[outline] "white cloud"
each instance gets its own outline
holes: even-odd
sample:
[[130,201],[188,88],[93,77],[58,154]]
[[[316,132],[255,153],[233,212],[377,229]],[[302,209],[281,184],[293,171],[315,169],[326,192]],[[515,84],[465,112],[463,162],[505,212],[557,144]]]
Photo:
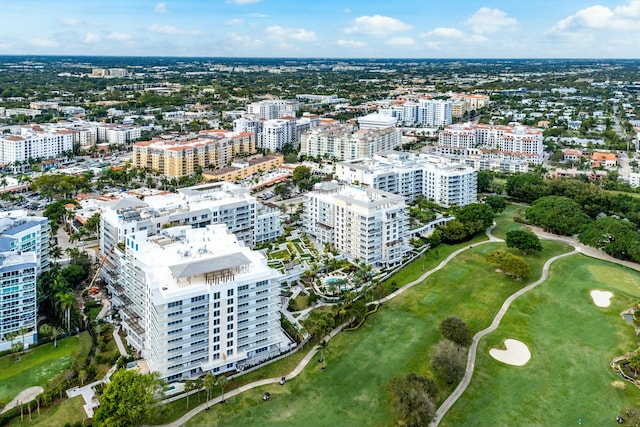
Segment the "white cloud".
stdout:
[[161,3],[157,3],[154,8],[154,12],[158,14],[167,14],[168,12],[167,8],[166,7],[166,3],[162,2]]
[[102,39],[100,35],[93,33],[89,32],[87,33],[86,34],[84,40],[85,43],[90,44],[99,43]]
[[493,9],[486,7],[482,7],[466,21],[474,33],[485,34],[495,33],[505,29],[512,29],[516,27],[518,23],[516,19],[507,15],[504,11],[497,9]]
[[561,33],[574,31],[611,29],[612,30],[630,30],[638,28],[636,19],[640,18],[640,0],[631,0],[625,5],[616,7],[613,10],[608,7],[600,5],[594,5],[581,10],[561,20],[546,33]]
[[13,46],[13,44],[4,41],[0,41],[0,49],[7,50],[12,48]]
[[412,30],[413,26],[397,19],[385,16],[377,15],[372,16],[361,16],[355,19],[352,25],[344,29],[344,32],[348,34],[364,34],[378,36],[384,36],[395,32]]
[[124,33],[113,32],[106,36],[107,39],[111,40],[122,41],[126,41],[131,39],[131,35]]
[[235,48],[255,49],[263,46],[264,42],[260,40],[252,39],[249,35],[243,34],[232,33],[227,33],[225,40],[225,45]]
[[242,4],[247,4],[256,3],[260,1],[261,0],[226,0],[227,3]]
[[347,14],[351,13],[351,9],[349,8],[345,8],[344,11],[344,13],[348,13]]
[[444,41],[448,41],[455,40],[455,43],[479,43],[486,42],[488,38],[480,34],[467,34],[455,28],[450,28],[440,27],[428,32],[420,34],[421,39],[422,38],[428,39],[427,46],[432,42],[432,46],[442,47]]
[[250,16],[256,18],[269,18],[270,16],[270,15],[262,13],[251,13]]
[[76,26],[81,24],[82,22],[80,19],[68,17],[64,17],[64,18],[57,19],[61,24],[71,26]]
[[197,30],[189,30],[181,29],[177,27],[170,25],[163,25],[153,24],[147,28],[147,30],[154,33],[158,33],[168,35],[197,35],[201,32]]
[[433,30],[427,33],[421,34],[421,37],[437,37],[446,38],[461,39],[465,37],[465,34],[461,31],[457,29],[453,28],[448,28],[440,27]]
[[429,41],[425,43],[425,45],[428,49],[437,50],[441,50],[442,48],[442,43],[440,42],[433,41]]
[[410,37],[395,37],[390,39],[385,42],[385,45],[396,47],[406,48],[407,47],[413,47],[417,44],[416,43],[414,39]]
[[36,38],[28,41],[28,44],[35,47],[48,48],[55,48],[59,46],[59,43],[54,40],[43,38]]
[[345,40],[341,39],[336,41],[336,44],[339,46],[349,48],[362,48],[366,46],[366,43],[359,41]]
[[316,33],[312,31],[304,30],[306,29],[285,28],[275,25],[277,26],[271,26],[266,28],[266,32],[268,37],[274,40],[280,40],[293,39],[303,41],[314,41],[316,38]]
[[236,19],[227,19],[229,20],[225,21],[225,25],[239,25],[243,23],[245,21],[242,19],[234,18]]

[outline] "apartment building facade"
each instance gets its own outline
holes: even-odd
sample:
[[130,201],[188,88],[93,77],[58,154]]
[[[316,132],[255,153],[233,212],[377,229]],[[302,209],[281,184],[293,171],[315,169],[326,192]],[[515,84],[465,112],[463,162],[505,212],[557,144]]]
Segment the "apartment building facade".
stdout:
[[171,226],[184,225],[199,228],[212,224],[224,223],[246,247],[251,247],[258,243],[269,241],[280,236],[283,231],[280,213],[272,209],[263,209],[254,196],[249,195],[249,190],[227,182],[212,183],[179,189],[177,193],[164,194],[146,197],[142,200],[134,196],[103,202],[100,207],[100,228],[99,245],[101,253],[106,259],[100,274],[113,298],[114,305],[124,306],[127,302],[120,298],[123,292],[117,273],[124,254],[122,247],[128,235],[144,231],[149,236],[157,235],[164,229]]
[[511,126],[497,126],[473,123],[469,123],[446,126],[439,134],[437,149],[440,154],[457,154],[466,155],[479,154],[486,158],[512,160],[525,160],[532,164],[542,164],[544,152],[542,130],[535,128],[521,125]]
[[323,182],[315,185],[313,191],[306,194],[302,219],[305,232],[317,239],[321,244],[327,243],[351,260],[359,260],[376,267],[386,267],[400,264],[406,254],[410,251],[407,206],[402,196],[374,189],[340,184],[336,182]]
[[[24,211],[2,212],[0,222],[0,351],[9,350],[13,342],[18,340],[27,347],[37,342],[37,295],[36,280],[38,275],[50,269],[49,244],[50,225],[48,218],[40,217],[28,217]],[[27,331],[23,338],[22,331]]]
[[455,206],[463,206],[476,202],[477,196],[477,177],[476,172],[472,167],[459,163],[452,163],[446,158],[421,154],[391,152],[377,155],[372,158],[338,163],[336,167],[336,175],[340,181],[352,184],[357,183],[379,190],[401,195],[410,203],[420,194],[440,205],[446,207]]
[[392,150],[402,144],[401,130],[393,127],[374,129],[364,129],[356,130],[354,126],[349,124],[331,124],[331,125],[314,128],[302,135],[300,154],[310,157],[334,158],[340,161],[371,157],[377,153]]
[[151,370],[170,382],[200,376],[208,371],[218,374],[254,365],[288,350],[291,343],[281,330],[278,303],[280,273],[267,266],[267,261],[262,254],[242,246],[223,223],[202,228],[176,227],[166,229],[159,235],[149,237],[144,233],[135,233],[127,237],[124,261],[121,268],[122,283],[131,299],[123,311],[122,324],[129,344],[141,352]]
[[233,160],[235,156],[244,156],[256,153],[255,135],[247,132],[232,132],[221,130],[209,130],[201,133],[198,138],[186,141],[163,141],[157,140],[136,142],[133,146],[133,166],[140,168],[147,168],[168,177],[179,177],[191,175],[199,168],[219,168],[225,166]]

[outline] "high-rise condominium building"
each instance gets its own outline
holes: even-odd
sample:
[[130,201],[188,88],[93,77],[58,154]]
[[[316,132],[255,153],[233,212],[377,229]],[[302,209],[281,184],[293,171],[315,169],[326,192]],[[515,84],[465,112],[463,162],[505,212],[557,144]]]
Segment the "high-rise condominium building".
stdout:
[[280,273],[268,266],[266,258],[262,254],[241,245],[236,236],[228,232],[224,223],[201,228],[177,227],[165,229],[160,234],[150,237],[143,231],[126,236],[125,253],[120,272],[128,301],[121,313],[128,343],[141,352],[151,370],[159,372],[162,378],[172,381],[199,376],[207,372],[222,373],[254,365],[288,350],[291,343],[281,330],[278,303]]
[[541,164],[544,153],[542,130],[535,128],[521,125],[511,126],[498,126],[481,124],[469,123],[446,126],[440,133],[437,148],[439,153],[446,154],[479,155],[486,158],[512,160],[525,160],[532,164]]
[[62,154],[73,150],[74,137],[73,132],[66,130],[45,129],[37,125],[21,127],[21,135],[8,135],[0,136],[0,164],[7,165],[19,162],[26,162],[30,159],[35,159],[39,158],[44,159],[56,158]]
[[[9,350],[13,342],[19,341],[28,347],[37,341],[37,302],[36,279],[39,274],[49,269],[49,234],[50,227],[48,218],[40,217],[28,217],[24,211],[4,212],[0,218],[0,351]],[[14,340],[9,339],[13,336]]]
[[201,133],[197,139],[185,141],[143,141],[133,144],[133,165],[138,168],[147,168],[169,177],[180,177],[194,174],[198,168],[219,168],[225,166],[233,160],[235,156],[244,156],[256,153],[255,135],[247,132],[233,132],[222,130],[208,130]]
[[144,200],[132,196],[102,203],[100,210],[100,251],[106,258],[101,274],[113,298],[113,303],[116,307],[126,305],[121,298],[127,291],[120,282],[117,271],[124,253],[121,247],[127,236],[142,231],[150,236],[158,234],[168,226],[187,225],[197,228],[218,223],[226,224],[229,230],[235,234],[238,240],[248,247],[254,246],[258,242],[264,242],[279,237],[282,233],[281,216],[278,210],[259,206],[257,200],[249,194],[249,190],[227,182],[215,182],[181,189],[176,193],[147,196]]
[[314,190],[305,195],[303,218],[303,227],[306,232],[316,238],[321,244],[328,243],[342,254],[352,260],[359,260],[373,266],[385,267],[400,264],[404,256],[410,251],[407,208],[404,197],[383,191],[339,184],[334,181],[315,184]]
[[397,194],[406,198],[407,202],[412,202],[418,195],[422,195],[440,205],[447,207],[455,205],[462,206],[476,202],[477,194],[477,181],[476,172],[472,167],[457,163],[449,163],[448,159],[436,156],[420,155],[409,153],[389,152],[366,159],[338,163],[336,167],[336,174],[339,180],[348,183],[358,183],[372,188]]
[[338,160],[352,160],[361,158],[370,157],[377,153],[392,150],[402,144],[401,130],[397,128],[365,129],[356,130],[351,124],[334,124],[327,126],[313,128],[301,136],[301,154],[310,157],[334,158]]

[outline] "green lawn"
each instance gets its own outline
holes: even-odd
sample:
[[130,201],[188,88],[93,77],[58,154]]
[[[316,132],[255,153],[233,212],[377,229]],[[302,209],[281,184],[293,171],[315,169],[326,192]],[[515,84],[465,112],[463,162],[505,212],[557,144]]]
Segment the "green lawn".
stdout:
[[[385,387],[389,380],[396,375],[415,372],[432,376],[428,356],[430,350],[441,338],[437,328],[440,321],[448,316],[455,315],[464,319],[475,332],[487,326],[506,297],[526,283],[513,281],[496,272],[484,262],[484,255],[497,248],[503,248],[504,244],[485,244],[464,252],[445,268],[432,275],[423,283],[414,287],[383,306],[356,331],[341,333],[331,341],[326,370],[322,370],[319,363],[311,363],[298,378],[293,379],[284,386],[275,385],[247,392],[196,416],[188,425],[193,426],[216,425],[323,426],[346,425],[393,425],[393,416],[386,404]],[[548,257],[568,251],[568,247],[562,244],[549,242],[542,253],[527,256],[536,277],[540,274],[542,264]],[[273,395],[268,402],[261,402],[261,396],[266,389]],[[446,255],[447,247],[441,246],[442,251],[439,263]],[[441,384],[447,395],[452,388]],[[417,268],[421,273],[421,262]]]
[[528,207],[518,204],[508,204],[504,211],[495,219],[496,224],[492,231],[493,235],[498,238],[505,239],[507,232],[516,229],[520,229],[526,227],[524,224],[514,222],[513,219],[516,215],[524,216],[524,213]]
[[[469,388],[443,421],[442,426],[482,426],[491,425],[510,426],[533,425],[564,426],[577,425],[580,418],[584,426],[616,426],[615,417],[628,407],[638,407],[640,400],[640,389],[628,383],[621,382],[608,365],[613,358],[638,347],[638,340],[634,336],[634,329],[621,318],[620,312],[638,303],[640,296],[640,273],[580,255],[558,260],[552,267],[550,279],[514,303],[498,330],[483,339],[479,347],[475,373]],[[521,340],[529,346],[533,358],[524,367],[514,367],[495,361],[488,353],[490,348],[497,347],[503,348],[503,341],[509,338]],[[588,293],[593,289],[608,290],[615,295],[609,308],[597,308]]]
[[32,421],[28,421],[28,415],[25,415],[25,420],[20,420],[19,416],[12,418],[8,425],[15,427],[40,427],[63,426],[67,424],[73,425],[79,422],[81,423],[87,418],[83,408],[84,400],[81,396],[77,396],[71,399],[67,399],[56,405],[48,408],[42,408],[39,417],[35,410],[32,410]]
[[61,373],[71,365],[74,359],[80,355],[85,356],[91,347],[91,337],[85,332],[77,336],[73,336],[58,340],[58,345],[56,349],[51,342],[27,351],[24,355],[19,355],[19,361],[15,361],[14,356],[8,355],[0,358],[0,404],[5,405],[22,390],[28,387],[37,385],[44,386],[53,378]]

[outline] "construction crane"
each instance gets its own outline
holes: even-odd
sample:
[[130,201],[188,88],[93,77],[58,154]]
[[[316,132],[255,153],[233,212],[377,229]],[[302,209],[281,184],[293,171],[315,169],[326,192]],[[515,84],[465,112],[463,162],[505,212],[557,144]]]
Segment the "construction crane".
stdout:
[[94,275],[87,288],[89,293],[97,293],[99,289],[95,288],[94,289],[94,284],[110,253],[113,252],[114,248],[111,248],[107,253],[103,255],[99,265],[98,266]]

